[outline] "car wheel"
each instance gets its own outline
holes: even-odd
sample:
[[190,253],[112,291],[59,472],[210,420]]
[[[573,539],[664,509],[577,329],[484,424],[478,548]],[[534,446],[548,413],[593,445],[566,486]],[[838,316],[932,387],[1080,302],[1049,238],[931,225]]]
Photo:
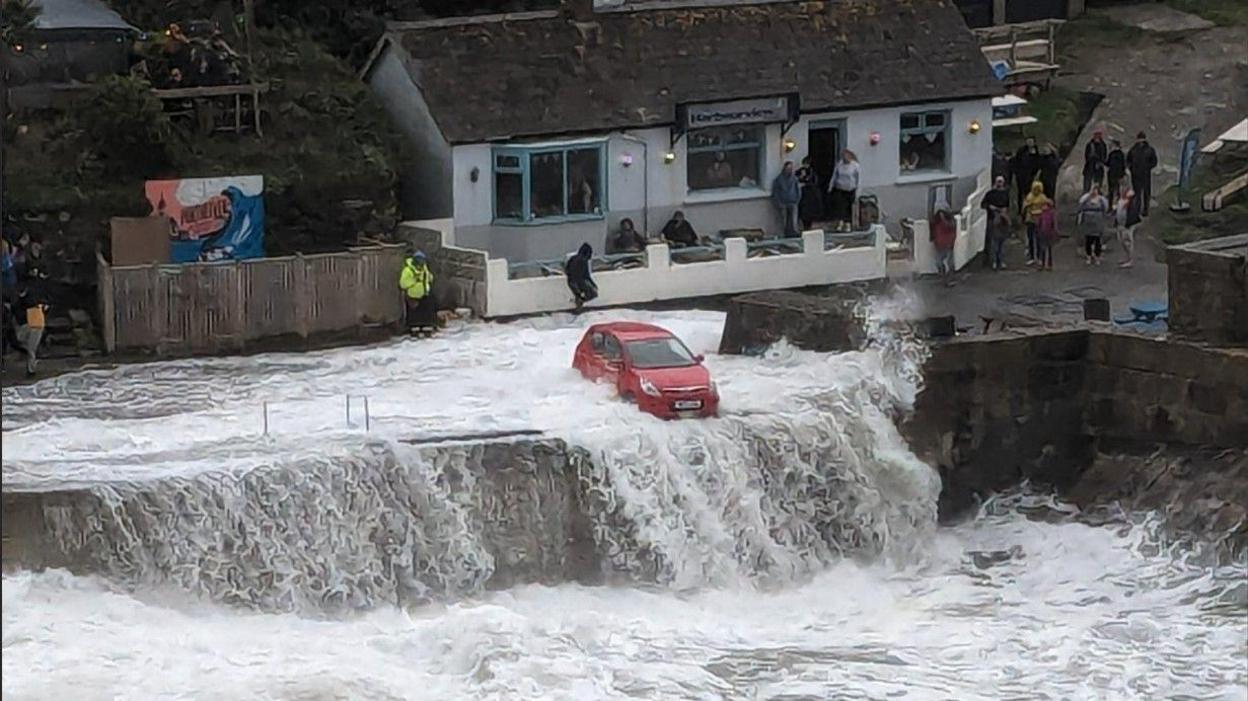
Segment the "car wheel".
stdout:
[[621,395],[622,400],[627,403],[635,403],[635,396],[631,393],[626,392]]

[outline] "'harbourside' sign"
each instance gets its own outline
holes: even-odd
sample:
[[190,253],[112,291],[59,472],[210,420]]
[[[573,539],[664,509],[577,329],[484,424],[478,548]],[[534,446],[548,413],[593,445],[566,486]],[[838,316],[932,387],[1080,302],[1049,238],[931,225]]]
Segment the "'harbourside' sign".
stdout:
[[691,104],[685,106],[685,128],[690,129],[748,123],[771,123],[788,121],[790,115],[789,100],[787,96],[766,98],[738,100],[717,103]]

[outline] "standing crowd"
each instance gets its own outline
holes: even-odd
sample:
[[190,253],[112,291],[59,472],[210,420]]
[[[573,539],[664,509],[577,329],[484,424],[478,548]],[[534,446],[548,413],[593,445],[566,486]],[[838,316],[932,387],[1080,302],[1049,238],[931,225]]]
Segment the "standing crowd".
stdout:
[[0,279],[3,289],[3,329],[0,342],[0,363],[7,359],[10,349],[17,349],[26,356],[26,375],[33,376],[36,371],[39,347],[44,337],[48,304],[45,294],[46,273],[43,269],[42,246],[28,235],[6,227],[0,240]]
[[[1134,265],[1135,229],[1148,214],[1151,197],[1152,173],[1158,164],[1157,154],[1143,131],[1137,135],[1135,144],[1125,153],[1117,139],[1106,142],[1103,132],[1098,129],[1085,146],[1082,173],[1082,190],[1074,215],[1087,266],[1102,265],[1106,235],[1116,235],[1124,255],[1118,266],[1128,269]],[[1060,158],[1051,144],[1041,149],[1030,136],[1010,159],[996,153],[993,164],[994,187],[983,199],[981,206],[988,214],[985,254],[987,264],[995,270],[1005,269],[1004,245],[1014,231],[1010,202],[1010,183],[1014,186],[1016,211],[1025,227],[1026,243],[1026,265],[1049,271],[1053,270],[1053,248],[1060,237],[1057,214],[1056,187]]]

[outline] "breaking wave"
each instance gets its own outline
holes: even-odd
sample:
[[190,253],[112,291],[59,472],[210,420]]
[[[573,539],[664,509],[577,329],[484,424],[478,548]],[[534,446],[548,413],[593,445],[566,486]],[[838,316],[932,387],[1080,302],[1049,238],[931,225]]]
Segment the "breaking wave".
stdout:
[[[28,403],[22,418],[33,423],[9,435],[73,431],[79,444],[63,455],[37,460],[21,444],[5,465],[6,487],[28,488],[65,563],[135,587],[172,586],[213,600],[262,610],[333,614],[383,605],[454,599],[490,588],[528,581],[626,581],[683,590],[707,587],[772,587],[803,581],[842,557],[907,560],[932,537],[939,478],[906,449],[893,420],[913,402],[924,349],[906,337],[880,331],[875,348],[832,356],[803,352],[780,343],[763,358],[719,358],[713,369],[727,398],[722,419],[668,423],[641,415],[579,380],[569,381],[566,360],[583,324],[573,327],[542,321],[509,327],[477,326],[452,341],[431,341],[424,354],[445,353],[434,366],[463,364],[464,346],[512,357],[494,359],[514,383],[528,373],[533,395],[563,382],[564,413],[512,412],[546,434],[540,438],[410,445],[399,425],[369,433],[323,431],[315,412],[295,413],[305,428],[222,446],[224,427],[237,426],[238,405],[256,401],[257,387],[234,376],[225,389],[202,390],[214,377],[229,376],[218,359],[201,378],[184,369],[170,388],[178,394],[201,386],[181,420],[204,428],[181,438],[154,434],[168,418],[137,418],[132,401],[121,408],[115,421],[100,418],[110,398],[134,396],[133,388],[113,391],[106,376],[91,384],[69,379],[11,399]],[[399,406],[398,393],[367,377],[378,362],[335,364],[336,353],[297,368],[287,360],[276,366],[289,383],[366,387],[376,407]],[[701,352],[713,350],[722,315],[663,319]],[[40,414],[75,392],[84,400],[70,421]],[[126,451],[104,438],[83,439],[84,424],[128,433]],[[393,370],[413,344],[396,344],[387,349]],[[239,373],[264,373],[264,360],[240,360]],[[540,346],[514,342],[526,333],[549,336]],[[443,377],[444,385],[471,384],[470,375]],[[161,395],[151,404],[169,411],[180,405]],[[582,411],[570,410],[588,389],[593,399]],[[518,391],[510,404],[543,403]],[[416,389],[436,396],[444,389],[431,383]],[[544,347],[566,345],[554,362]]]

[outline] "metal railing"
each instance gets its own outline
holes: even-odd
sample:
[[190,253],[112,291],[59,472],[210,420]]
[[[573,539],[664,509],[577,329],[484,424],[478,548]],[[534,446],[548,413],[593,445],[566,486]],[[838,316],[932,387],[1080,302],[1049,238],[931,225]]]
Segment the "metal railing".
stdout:
[[[804,251],[802,238],[767,238],[747,242],[747,257],[754,258],[799,254]],[[677,265],[723,259],[725,250],[723,239],[697,246],[675,247],[669,249],[669,256],[672,263]],[[508,263],[509,279],[558,276],[564,275],[565,258]],[[596,272],[647,267],[647,254],[643,251],[595,256],[591,262],[591,270]],[[874,231],[870,227],[859,230],[846,232],[824,232],[824,251],[846,248],[867,247],[874,245]]]

